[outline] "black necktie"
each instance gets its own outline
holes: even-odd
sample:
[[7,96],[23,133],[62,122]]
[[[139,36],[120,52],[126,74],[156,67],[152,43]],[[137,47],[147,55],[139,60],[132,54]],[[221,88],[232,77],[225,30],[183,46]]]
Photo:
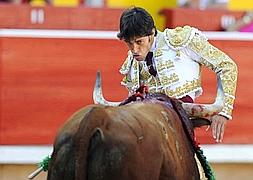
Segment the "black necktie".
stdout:
[[155,77],[157,73],[158,72],[154,69],[152,61],[153,56],[153,52],[148,52],[148,53],[145,60],[148,67],[149,73]]

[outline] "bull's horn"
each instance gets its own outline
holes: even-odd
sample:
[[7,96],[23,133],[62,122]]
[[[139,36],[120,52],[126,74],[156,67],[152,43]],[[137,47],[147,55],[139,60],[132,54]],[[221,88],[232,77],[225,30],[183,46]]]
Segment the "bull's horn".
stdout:
[[224,93],[220,77],[221,76],[217,75],[217,81],[218,85],[217,92],[217,96],[214,103],[212,104],[203,104],[187,103],[183,103],[182,105],[184,109],[187,113],[189,115],[193,117],[208,117],[219,113],[222,109],[224,105]]
[[102,91],[101,76],[101,75],[100,71],[98,71],[96,76],[96,80],[93,93],[93,100],[95,104],[99,104],[107,106],[117,106],[121,103],[119,102],[110,102],[104,99]]

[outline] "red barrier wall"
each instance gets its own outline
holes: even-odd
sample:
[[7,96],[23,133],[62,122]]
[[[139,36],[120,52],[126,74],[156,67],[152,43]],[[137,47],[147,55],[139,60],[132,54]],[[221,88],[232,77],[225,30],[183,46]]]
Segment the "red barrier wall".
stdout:
[[[1,77],[0,81],[1,89],[1,95],[0,110],[1,114],[0,125],[0,144],[48,144],[52,143],[57,130],[71,114],[79,108],[92,103],[92,92],[96,71],[100,69],[102,72],[104,94],[107,99],[118,101],[127,96],[127,91],[120,85],[121,75],[117,72],[120,66],[125,57],[127,50],[126,46],[118,40],[72,39],[19,38],[4,38],[0,38]],[[243,143],[253,143],[252,136],[253,121],[250,120],[253,115],[251,103],[253,100],[251,94],[253,87],[250,83],[252,74],[251,69],[251,54],[253,45],[253,41],[211,41],[218,47],[222,49],[226,52],[235,60],[238,65],[239,71],[238,88],[234,114],[234,119],[228,123],[225,136],[224,143],[238,144]],[[206,102],[212,102],[215,96],[215,76],[210,72],[205,70],[203,75],[204,95],[197,101]],[[197,131],[199,143],[215,143],[209,134],[202,129]]]
[[57,130],[70,115],[79,108],[88,104],[92,103],[92,91],[97,70],[101,70],[103,78],[105,97],[115,100],[120,100],[127,95],[123,87],[120,86],[120,76],[118,72],[120,62],[124,59],[126,50],[125,46],[116,40],[95,40],[51,39],[8,38],[1,38],[1,44],[3,45],[1,67],[2,68],[0,85],[2,85],[1,98],[1,135],[0,144],[44,144],[51,143]]

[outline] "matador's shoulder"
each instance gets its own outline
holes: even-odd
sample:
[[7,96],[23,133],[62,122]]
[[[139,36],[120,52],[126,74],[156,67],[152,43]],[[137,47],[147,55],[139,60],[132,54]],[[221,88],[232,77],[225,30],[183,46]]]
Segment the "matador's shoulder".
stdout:
[[185,27],[177,27],[173,29],[165,29],[164,33],[165,39],[171,47],[175,49],[179,49],[184,47],[188,45],[194,38],[194,36],[200,32],[196,28],[188,26],[183,26]]

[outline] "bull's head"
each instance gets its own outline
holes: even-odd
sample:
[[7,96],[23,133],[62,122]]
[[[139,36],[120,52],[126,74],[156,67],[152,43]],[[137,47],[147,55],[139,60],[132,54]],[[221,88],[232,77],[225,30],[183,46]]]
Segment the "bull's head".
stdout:
[[[186,103],[182,103],[182,105],[187,114],[192,117],[208,117],[218,113],[221,111],[224,105],[224,94],[222,86],[220,77],[218,76],[217,75],[217,79],[218,85],[217,94],[215,102],[212,104],[206,104]],[[119,102],[111,102],[104,99],[102,91],[101,82],[101,76],[100,72],[97,72],[96,80],[94,89],[93,94],[93,99],[95,104],[99,104],[109,106],[117,106],[121,103]]]

